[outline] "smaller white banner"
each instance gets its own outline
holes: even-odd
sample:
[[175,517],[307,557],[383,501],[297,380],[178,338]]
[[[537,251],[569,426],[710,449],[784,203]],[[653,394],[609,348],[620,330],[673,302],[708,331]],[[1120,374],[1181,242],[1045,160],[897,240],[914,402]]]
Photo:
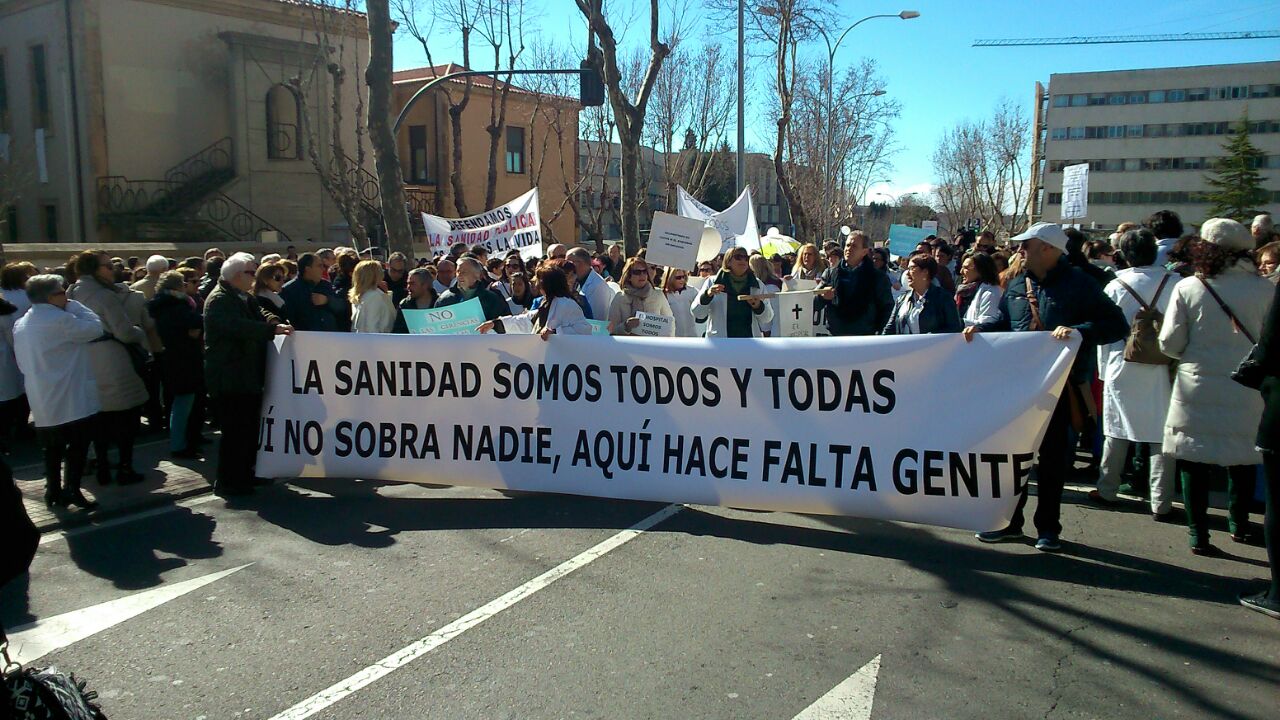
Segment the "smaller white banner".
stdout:
[[641,312],[637,312],[637,317],[641,323],[632,331],[638,335],[656,337],[665,337],[673,335],[673,318]]
[[1088,176],[1089,166],[1087,162],[1063,167],[1063,178],[1061,216],[1062,220],[1080,219],[1087,217],[1088,207],[1087,199],[1088,193]]
[[705,222],[694,218],[689,218],[658,211],[654,213],[649,236],[645,260],[651,264],[661,265],[689,270],[696,266],[698,253]]
[[452,245],[461,242],[469,246],[479,244],[485,246],[491,254],[505,255],[514,249],[519,251],[521,258],[526,260],[542,257],[544,250],[541,232],[538,190],[534,188],[508,203],[478,215],[454,219],[421,213],[428,240],[427,248],[431,256],[446,255]]

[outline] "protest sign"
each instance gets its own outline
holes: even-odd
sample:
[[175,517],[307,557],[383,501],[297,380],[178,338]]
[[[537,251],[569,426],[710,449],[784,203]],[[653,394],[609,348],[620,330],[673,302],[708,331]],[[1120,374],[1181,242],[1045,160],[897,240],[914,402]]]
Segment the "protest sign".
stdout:
[[505,255],[512,250],[518,250],[522,259],[540,258],[543,254],[543,243],[541,231],[538,190],[534,188],[510,202],[481,214],[463,218],[447,218],[421,213],[428,240],[427,248],[431,257],[447,254],[451,245],[461,242],[469,246],[477,244],[485,246],[491,254]]
[[889,249],[891,254],[897,256],[908,256],[915,248],[918,243],[931,234],[928,230],[904,225],[891,224],[889,234]]
[[936,235],[938,232],[939,226],[939,222],[935,220],[927,220],[921,222],[921,229],[927,231],[928,233]]
[[1063,171],[1063,177],[1061,211],[1061,217],[1063,221],[1083,218],[1087,217],[1088,177],[1089,163],[1080,163],[1074,165],[1064,166]]
[[423,310],[419,309],[403,309],[406,324],[411,334],[451,335],[466,334],[478,334],[474,328],[486,321],[482,307],[478,298],[474,298],[448,307]]
[[777,294],[778,306],[778,324],[780,337],[814,337],[817,322],[817,313],[814,308],[814,291],[818,282],[813,280],[793,279],[788,282],[789,291]]
[[673,335],[674,320],[670,317],[641,312],[637,312],[636,316],[640,321],[639,325],[631,331],[635,334],[641,336],[660,337],[668,337]]
[[654,213],[649,235],[645,259],[647,263],[688,270],[694,268],[698,261],[698,253],[703,230],[706,226],[703,221],[658,211]]
[[[1056,340],[1047,333],[982,333],[967,342],[958,334],[804,340],[603,338],[576,336],[493,335],[441,337],[428,342],[409,336],[297,332],[270,345],[257,469],[264,478],[322,477],[433,483],[909,521],[984,531],[1004,527],[1015,510],[1080,340]],[[992,367],[1001,367],[1000,393],[981,383],[955,383],[955,377],[981,377]]]
[[586,320],[592,327],[592,335],[605,336],[609,336],[609,321],[593,320]]
[[700,202],[681,187],[677,185],[677,210],[679,215],[700,220],[719,231],[722,239],[721,252],[726,252],[733,247],[738,246],[751,250],[760,250],[761,243],[749,186],[745,188],[735,202],[723,211],[717,211]]

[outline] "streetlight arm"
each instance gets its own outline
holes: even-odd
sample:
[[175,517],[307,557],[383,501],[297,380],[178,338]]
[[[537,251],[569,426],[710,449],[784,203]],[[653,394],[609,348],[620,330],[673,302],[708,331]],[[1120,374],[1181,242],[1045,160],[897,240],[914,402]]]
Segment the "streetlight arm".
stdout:
[[862,18],[844,30],[835,43],[834,47],[831,51],[832,55],[837,50],[847,35],[855,28],[862,23],[872,19],[881,18],[900,17],[900,14],[877,14]]

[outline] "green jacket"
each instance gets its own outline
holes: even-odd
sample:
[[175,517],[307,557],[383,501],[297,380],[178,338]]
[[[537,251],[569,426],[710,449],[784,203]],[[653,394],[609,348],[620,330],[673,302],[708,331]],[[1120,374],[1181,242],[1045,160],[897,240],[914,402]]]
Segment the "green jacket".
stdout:
[[259,394],[263,392],[265,381],[265,360],[266,346],[274,337],[278,318],[261,307],[255,297],[243,295],[223,281],[219,281],[205,303],[204,326],[204,365],[206,385],[210,395],[233,394]]

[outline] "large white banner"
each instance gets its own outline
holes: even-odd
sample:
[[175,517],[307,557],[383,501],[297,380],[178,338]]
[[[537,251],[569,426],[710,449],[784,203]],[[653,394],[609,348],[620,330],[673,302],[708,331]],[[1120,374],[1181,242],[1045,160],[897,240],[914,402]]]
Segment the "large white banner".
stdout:
[[[671,339],[511,335],[453,336],[351,335],[305,332],[278,339],[271,349],[257,469],[261,476],[383,479],[912,521],[981,531],[1002,528],[1010,518],[1078,346],[1040,333],[980,334],[969,344],[959,335],[813,339]],[[955,378],[985,377],[991,367],[1001,367],[999,391],[984,383],[955,383]]]
[[679,215],[704,221],[708,226],[716,228],[722,235],[722,252],[726,252],[735,245],[751,250],[759,250],[761,246],[753,203],[750,192],[750,186],[746,187],[731,206],[722,211],[717,211],[703,204],[681,187],[677,185],[677,211]]
[[538,189],[534,188],[508,203],[478,215],[454,219],[421,213],[427,236],[427,249],[430,256],[446,255],[452,245],[461,242],[471,245],[480,244],[488,248],[491,254],[505,255],[512,249],[518,249],[523,260],[543,257],[543,242],[541,233]]
[[1089,165],[1087,162],[1063,167],[1063,178],[1061,212],[1062,221],[1081,219],[1087,217],[1088,209],[1088,181]]

